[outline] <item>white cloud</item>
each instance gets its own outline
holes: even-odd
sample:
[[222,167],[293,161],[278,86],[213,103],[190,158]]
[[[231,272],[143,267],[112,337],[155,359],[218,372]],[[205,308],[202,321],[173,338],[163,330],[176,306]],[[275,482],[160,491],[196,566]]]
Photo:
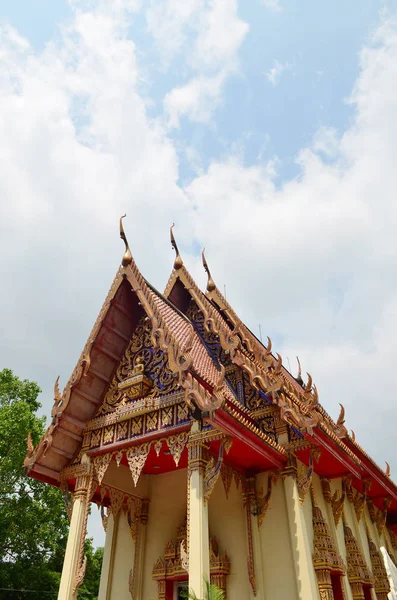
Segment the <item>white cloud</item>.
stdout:
[[266,8],[274,12],[281,12],[282,10],[282,8],[280,4],[280,0],[262,0],[262,2]]
[[209,121],[216,107],[219,106],[222,100],[222,91],[225,78],[225,74],[221,72],[217,75],[208,77],[200,76],[192,79],[184,86],[173,88],[166,96],[164,100],[164,107],[168,117],[168,125],[172,128],[179,127],[181,117],[187,115],[193,121],[203,123]]
[[[229,77],[238,71],[238,51],[248,31],[248,25],[237,16],[237,0],[210,0],[201,5],[195,16],[196,22],[192,21],[191,28],[195,22],[196,35],[194,43],[190,40],[186,47],[187,63],[191,68],[192,72],[186,84],[175,87],[166,94],[164,101],[164,105],[169,127],[178,127],[182,116],[186,116],[193,121],[200,122],[209,121],[213,115],[215,110],[222,102],[223,90],[225,83]],[[169,0],[164,6],[169,7],[174,5],[173,0]],[[177,36],[179,49],[182,43],[181,36]],[[178,26],[183,22],[179,19]]]
[[351,97],[357,115],[351,125],[340,137],[332,129],[322,128],[315,136],[312,147],[304,149],[299,154],[300,173],[298,178],[276,187],[273,173],[267,171],[265,164],[247,167],[237,159],[213,162],[206,172],[192,182],[186,191],[195,209],[196,237],[205,245],[212,274],[222,288],[226,282],[229,300],[257,333],[260,322],[263,334],[268,333],[280,340],[275,349],[291,360],[298,353],[305,368],[313,374],[320,391],[320,399],[335,417],[338,413],[338,402],[344,403],[347,411],[347,425],[356,430],[357,439],[381,463],[385,459],[397,466],[391,422],[395,417],[395,403],[392,390],[397,354],[394,341],[397,336],[397,257],[396,228],[397,150],[395,142],[397,135],[396,99],[397,95],[397,25],[389,22],[383,25],[360,57],[361,71]]
[[[380,462],[385,458],[397,469],[393,423],[395,419],[394,381],[397,329],[397,246],[396,242],[397,136],[397,26],[386,22],[360,57],[361,71],[351,97],[357,115],[348,130],[337,135],[331,129],[320,129],[311,146],[299,153],[300,176],[276,187],[277,162],[247,166],[233,156],[210,164],[185,190],[176,185],[180,174],[176,149],[159,122],[148,117],[139,87],[140,73],[134,42],[128,39],[129,11],[137,5],[119,1],[115,11],[108,2],[76,13],[58,45],[50,44],[38,55],[18,32],[3,26],[0,37],[0,275],[3,283],[1,361],[22,376],[37,379],[46,391],[42,400],[48,415],[53,381],[59,373],[63,383],[70,374],[123,253],[117,230],[119,215],[127,211],[126,229],[133,252],[146,277],[161,289],[173,262],[168,240],[168,224],[176,221],[179,246],[189,239],[205,246],[212,273],[221,288],[226,282],[229,301],[255,331],[261,322],[263,335],[269,333],[280,340],[275,349],[291,359],[298,353],[305,369],[312,372],[327,410],[335,416],[339,400],[346,405],[348,426],[355,428],[358,441]],[[201,72],[190,54],[186,59],[194,71],[186,86],[179,85],[166,108],[175,125],[183,113],[199,121],[212,118],[213,105],[220,106],[225,79],[237,63],[242,36],[237,26],[230,49],[222,37],[214,64],[208,65],[208,53]],[[189,263],[199,282],[206,280],[195,256]],[[207,36],[203,28],[203,48],[210,48],[216,35]],[[239,19],[232,2],[230,18]]]
[[280,81],[282,74],[286,71],[291,69],[292,65],[288,62],[282,63],[276,60],[273,66],[269,71],[265,73],[265,75],[269,82],[273,87],[277,86]]

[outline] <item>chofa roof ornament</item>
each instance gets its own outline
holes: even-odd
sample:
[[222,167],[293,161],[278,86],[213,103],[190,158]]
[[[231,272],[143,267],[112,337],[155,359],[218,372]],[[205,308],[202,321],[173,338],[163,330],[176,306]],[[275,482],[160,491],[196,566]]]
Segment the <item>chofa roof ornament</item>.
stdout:
[[170,235],[171,245],[174,250],[175,250],[176,254],[176,255],[173,267],[175,270],[179,270],[183,266],[183,262],[181,257],[179,251],[174,235],[172,231],[175,225],[174,222],[170,228]]
[[125,252],[122,259],[122,266],[125,267],[131,264],[132,262],[132,256],[125,233],[123,228],[122,219],[126,217],[126,213],[124,215],[120,217],[120,238],[124,241],[125,245]]
[[202,260],[203,266],[207,274],[208,278],[207,282],[207,286],[206,288],[208,292],[212,292],[215,288],[216,287],[211,275],[205,256],[205,248],[203,248],[202,253]]

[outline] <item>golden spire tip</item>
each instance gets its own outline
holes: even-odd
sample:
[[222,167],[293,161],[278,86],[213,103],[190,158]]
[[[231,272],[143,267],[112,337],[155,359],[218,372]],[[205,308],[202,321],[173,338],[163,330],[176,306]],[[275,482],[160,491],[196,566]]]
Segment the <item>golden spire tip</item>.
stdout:
[[173,229],[175,225],[174,222],[170,228],[170,233],[171,245],[174,250],[175,250],[176,254],[176,255],[173,267],[175,270],[179,270],[183,265],[183,262],[181,257],[179,251],[173,232]]
[[215,288],[216,287],[211,275],[207,262],[205,258],[205,248],[203,248],[202,253],[202,260],[203,266],[207,274],[208,278],[207,282],[207,286],[206,288],[208,292],[212,292]]
[[122,219],[126,217],[126,213],[124,215],[120,217],[120,238],[124,241],[125,245],[125,252],[122,259],[122,266],[125,267],[132,263],[132,257],[124,230],[122,222]]

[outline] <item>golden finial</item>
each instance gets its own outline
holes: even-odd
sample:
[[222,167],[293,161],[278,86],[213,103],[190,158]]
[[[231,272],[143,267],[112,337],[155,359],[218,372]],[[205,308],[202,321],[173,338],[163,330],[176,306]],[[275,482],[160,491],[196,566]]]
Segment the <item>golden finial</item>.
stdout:
[[385,472],[387,477],[390,477],[391,472],[389,463],[386,461],[385,460],[386,466],[386,470]]
[[125,252],[122,259],[122,266],[125,267],[131,264],[132,262],[132,256],[129,247],[127,239],[123,228],[122,219],[126,217],[126,213],[124,215],[120,217],[120,238],[124,241],[125,245]]
[[175,225],[174,222],[170,228],[170,233],[171,245],[174,250],[175,250],[176,254],[176,256],[173,267],[175,270],[179,270],[183,265],[183,261],[182,261],[173,233],[173,228]]
[[340,403],[341,410],[336,424],[338,427],[342,427],[344,425],[345,421],[344,416],[345,418],[345,411],[344,406]]
[[309,393],[312,391],[312,378],[310,374],[310,373],[307,372],[308,379],[307,383],[305,387],[305,391]]
[[59,388],[59,381],[60,377],[59,375],[56,379],[54,386],[54,399],[58,404],[61,399],[61,396]]
[[351,432],[351,438],[354,443],[356,440],[355,433],[352,429]]
[[296,381],[302,386],[303,386],[302,371],[300,362],[298,356],[295,358],[297,359],[298,367],[298,374],[296,378]]
[[31,431],[28,432],[27,441],[27,452],[30,457],[32,455],[34,451],[34,447],[31,436]]
[[212,292],[215,288],[216,287],[211,275],[207,262],[205,258],[205,248],[203,248],[202,255],[202,260],[203,266],[207,274],[208,278],[207,282],[207,286],[206,288],[208,292]]

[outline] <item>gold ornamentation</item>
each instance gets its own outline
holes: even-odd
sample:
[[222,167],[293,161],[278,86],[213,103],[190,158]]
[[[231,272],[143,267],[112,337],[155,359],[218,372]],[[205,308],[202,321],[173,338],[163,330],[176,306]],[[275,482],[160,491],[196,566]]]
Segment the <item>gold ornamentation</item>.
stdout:
[[178,422],[184,421],[187,420],[188,416],[188,408],[186,404],[184,403],[180,404],[178,404],[177,411],[177,416]]
[[344,424],[345,422],[345,410],[344,405],[340,404],[341,409],[340,412],[336,425],[334,432],[339,438],[343,438],[347,436],[348,433],[346,428]]
[[113,515],[115,519],[119,513],[122,506],[124,502],[125,494],[125,493],[121,491],[111,487],[110,486],[109,491],[110,501]]
[[215,284],[213,280],[206,260],[205,255],[205,247],[202,251],[202,261],[204,269],[207,274],[208,277],[207,284],[206,288],[208,292],[212,292],[215,288]]
[[230,466],[225,463],[223,463],[221,467],[221,476],[224,487],[224,488],[227,500],[229,498],[228,497],[231,486],[233,475],[233,470]]
[[125,252],[122,259],[122,267],[126,267],[132,263],[132,257],[131,252],[129,248],[128,242],[123,228],[122,219],[126,217],[125,213],[120,219],[120,238],[124,241],[125,245]]
[[150,443],[145,443],[138,446],[131,447],[126,451],[126,455],[129,466],[135,486],[136,486],[150,450]]
[[131,420],[131,434],[134,435],[138,435],[142,433],[143,419],[142,417],[139,417]]
[[364,598],[363,590],[363,586],[368,586],[372,587],[374,582],[372,575],[366,563],[363,555],[351,530],[347,525],[343,515],[343,524],[346,552],[347,568],[348,566],[347,575],[352,590],[353,598],[358,600]]
[[243,486],[242,484],[243,502],[246,513],[247,534],[248,548],[248,560],[247,558],[248,574],[249,579],[253,592],[254,596],[256,596],[257,592],[255,570],[254,556],[252,536],[252,528],[251,513],[257,511],[256,504],[256,482],[255,477],[242,478]]
[[74,595],[82,583],[86,572],[87,558],[84,554],[84,546],[87,528],[88,519],[90,507],[90,501],[92,496],[95,491],[97,482],[94,479],[90,458],[85,454],[82,460],[86,466],[88,473],[85,475],[81,476],[76,480],[75,495],[75,501],[80,501],[84,502],[84,514],[82,526],[80,532],[79,550],[74,579],[73,593]]
[[159,457],[162,446],[163,439],[159,439],[154,442],[154,447],[157,457]]
[[189,432],[181,432],[181,433],[174,435],[165,438],[169,449],[174,459],[176,467],[178,467],[181,456],[184,449],[189,438]]
[[257,495],[256,501],[257,507],[258,528],[260,528],[266,515],[268,509],[270,505],[271,496],[273,487],[277,482],[279,478],[279,472],[272,472],[268,476],[267,494],[265,495],[262,487]]
[[[186,577],[186,572],[189,568],[188,557],[187,534],[187,525],[185,520],[178,528],[178,532],[176,540],[172,539],[165,544],[164,557],[159,557],[153,566],[152,577],[158,584],[158,596],[159,600],[165,600],[166,582],[180,579]],[[210,536],[209,550],[210,566],[210,582],[215,584],[219,587],[226,593],[226,577],[230,571],[230,560],[226,553],[222,555],[219,551],[218,544],[216,538]]]
[[167,425],[172,425],[173,421],[173,408],[172,406],[161,410],[161,426],[164,427],[169,426]]
[[312,513],[314,540],[313,565],[316,573],[320,595],[320,598],[328,598],[331,600],[334,598],[332,590],[331,573],[337,573],[341,576],[345,574],[345,567],[342,559],[333,541],[329,527],[318,506],[315,499],[313,490],[311,487],[312,497]]
[[334,517],[335,525],[338,526],[343,511],[345,496],[345,484],[342,479],[342,493],[338,490],[335,491],[333,495],[332,495],[330,486],[330,482],[328,478],[322,477],[321,480],[323,495],[325,501],[331,504],[332,511]]
[[222,441],[219,448],[218,458],[216,462],[213,456],[210,456],[205,468],[204,477],[204,503],[207,503],[218,479],[220,475],[221,471],[221,467],[223,462],[223,458],[224,448]]
[[[146,382],[144,392],[146,399],[156,396],[162,396],[177,391],[179,386],[168,365],[163,350],[159,348],[153,349],[153,342],[152,338],[153,328],[150,320],[143,316],[138,323],[110,385],[98,414],[105,414],[113,411],[123,403],[128,405],[137,401],[136,399],[131,401],[131,390],[119,389],[135,377],[145,378],[151,380]],[[138,395],[143,391],[140,387]],[[147,376],[141,375],[146,372]]]
[[92,432],[90,444],[91,448],[93,448],[101,445],[101,439],[102,429],[100,429]]
[[112,513],[112,511],[111,507],[107,507],[106,510],[102,503],[100,507],[102,524],[105,532],[107,531],[108,522],[109,518]]
[[98,482],[100,486],[104,476],[107,470],[112,459],[112,453],[103,454],[98,456],[93,459],[93,463],[98,477]]
[[355,510],[357,520],[359,523],[363,515],[367,498],[367,492],[369,491],[371,484],[371,480],[366,479],[362,481],[363,491],[362,495],[357,489],[353,499],[353,503]]
[[313,457],[311,452],[309,458],[309,464],[307,469],[306,466],[299,462],[298,465],[297,483],[299,495],[300,504],[303,505],[305,497],[311,485],[313,472]]
[[114,426],[109,426],[104,429],[103,439],[103,443],[106,444],[112,443],[113,442],[114,434]]
[[372,572],[374,577],[374,586],[377,598],[387,600],[390,589],[390,585],[389,581],[383,560],[374,543],[370,535],[367,523],[365,523],[370,555],[372,568]]
[[153,412],[155,413],[148,413],[146,416],[146,430],[149,431],[155,430],[157,429],[158,419],[158,412]]
[[176,271],[182,268],[183,264],[182,258],[181,258],[177,244],[172,230],[174,230],[173,229],[175,225],[174,222],[170,228],[171,247],[175,250],[176,255],[173,267]]
[[120,465],[121,461],[123,457],[123,451],[120,451],[114,454],[117,466],[118,468]]
[[379,534],[379,536],[381,536],[383,532],[386,525],[388,507],[389,508],[391,504],[391,497],[387,497],[383,499],[383,510],[381,511],[377,511],[376,518],[375,520],[377,529]]
[[387,477],[390,477],[391,475],[391,471],[389,463],[386,461],[385,460],[386,465],[386,469],[385,473]]

